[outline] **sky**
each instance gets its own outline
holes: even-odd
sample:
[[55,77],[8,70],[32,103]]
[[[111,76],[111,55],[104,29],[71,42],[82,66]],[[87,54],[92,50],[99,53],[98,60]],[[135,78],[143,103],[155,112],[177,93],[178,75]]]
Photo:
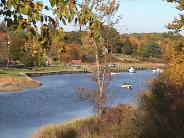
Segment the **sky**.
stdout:
[[174,18],[174,17],[178,16],[179,12],[175,7],[176,7],[176,5],[172,3],[168,3],[162,0],[120,0],[120,7],[118,13],[119,14],[123,16],[123,18],[120,23],[116,26],[117,30],[121,33],[132,33],[137,32],[135,33],[140,33],[145,32],[143,33],[154,32],[161,32],[168,31],[165,26],[170,22],[172,22]]
[[[166,32],[168,31],[165,26],[169,23],[173,21],[174,17],[178,17],[179,12],[176,8],[176,5],[172,3],[168,3],[162,0],[119,0],[120,2],[120,6],[117,15],[122,15],[123,18],[119,24],[115,26],[119,33],[140,33],[159,32]],[[66,31],[77,30],[77,28],[72,26],[73,25],[68,25],[70,26],[65,28]]]

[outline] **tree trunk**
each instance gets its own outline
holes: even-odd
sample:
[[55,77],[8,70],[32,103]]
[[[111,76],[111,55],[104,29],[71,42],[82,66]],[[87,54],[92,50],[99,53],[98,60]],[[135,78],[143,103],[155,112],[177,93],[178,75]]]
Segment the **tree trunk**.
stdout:
[[96,51],[95,54],[96,60],[97,78],[98,89],[99,89],[97,98],[98,98],[97,102],[99,102],[95,104],[97,104],[97,113],[99,117],[102,113],[103,107],[105,103],[105,99],[104,88],[105,74],[105,70],[104,68],[102,72],[100,69],[100,65],[99,52],[99,48],[97,44],[95,43],[94,43]]

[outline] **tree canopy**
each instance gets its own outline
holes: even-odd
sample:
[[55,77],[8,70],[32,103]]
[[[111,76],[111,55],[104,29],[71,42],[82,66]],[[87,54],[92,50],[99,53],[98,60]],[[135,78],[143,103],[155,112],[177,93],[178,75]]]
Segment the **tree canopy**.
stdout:
[[[169,23],[168,25],[168,29],[172,29],[178,32],[182,31],[184,28],[184,21],[183,23],[184,19],[184,14],[182,13],[180,13],[179,18],[175,18],[172,23]],[[168,2],[176,3],[177,5],[177,7],[176,8],[180,11],[182,11],[180,12],[184,11],[184,0],[165,0]]]
[[105,45],[111,53],[116,52],[117,52],[116,48],[119,44],[120,36],[119,32],[114,28],[110,26],[105,25],[103,26],[102,27],[102,31],[101,29],[102,36],[104,40]]

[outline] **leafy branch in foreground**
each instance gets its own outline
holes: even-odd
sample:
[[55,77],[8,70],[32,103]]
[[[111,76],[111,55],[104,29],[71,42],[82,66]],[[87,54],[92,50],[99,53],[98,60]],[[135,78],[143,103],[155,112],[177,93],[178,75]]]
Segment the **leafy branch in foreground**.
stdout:
[[[171,29],[177,31],[175,32],[179,32],[183,30],[184,28],[184,16],[182,12],[177,19],[176,17],[171,24],[170,22],[167,27],[169,28],[167,29]],[[179,11],[183,12],[184,10],[184,0],[165,0],[168,2],[176,3],[177,5],[177,7],[176,7]]]

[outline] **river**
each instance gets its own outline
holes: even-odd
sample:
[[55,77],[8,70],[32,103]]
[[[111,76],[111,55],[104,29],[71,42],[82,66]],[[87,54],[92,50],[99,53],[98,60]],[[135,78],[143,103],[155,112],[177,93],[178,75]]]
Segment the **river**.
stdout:
[[[95,89],[95,85],[91,78],[91,74],[67,74],[65,75],[55,75],[51,76],[35,77],[34,79],[42,81],[43,85],[41,87],[34,89],[24,90],[23,92],[17,93],[0,94],[0,138],[28,138],[39,128],[45,125],[52,123],[61,123],[72,120],[78,118],[83,118],[91,116],[93,113],[91,104],[85,101],[79,101],[76,93],[77,93],[79,87],[85,87]],[[131,104],[136,104],[137,98],[138,93],[145,91],[148,87],[148,80],[154,79],[155,75],[150,71],[139,71],[136,73],[132,74],[124,72],[114,76],[109,86],[109,91],[111,92],[112,102],[114,106],[120,104],[126,103]],[[131,90],[125,89],[120,87],[124,82],[133,84],[133,89]]]

